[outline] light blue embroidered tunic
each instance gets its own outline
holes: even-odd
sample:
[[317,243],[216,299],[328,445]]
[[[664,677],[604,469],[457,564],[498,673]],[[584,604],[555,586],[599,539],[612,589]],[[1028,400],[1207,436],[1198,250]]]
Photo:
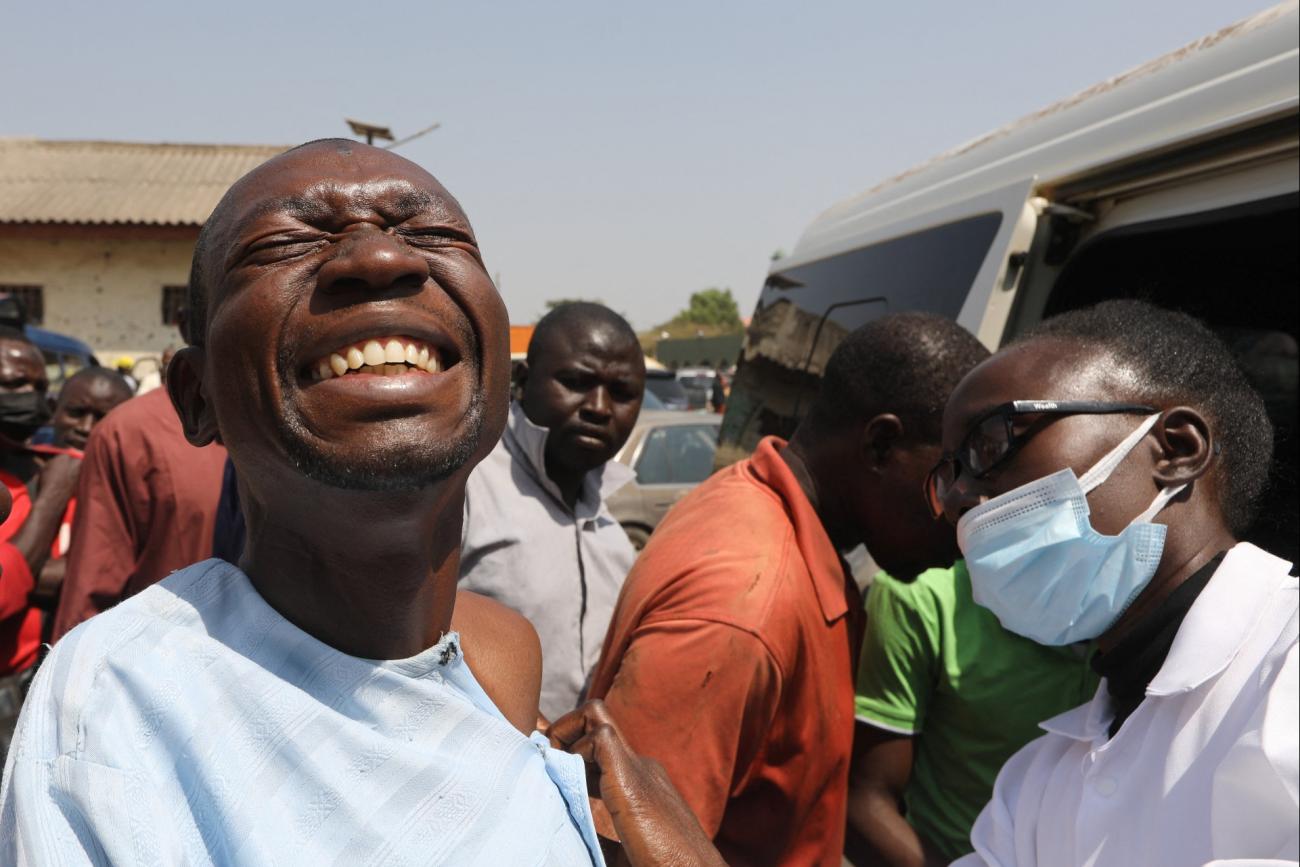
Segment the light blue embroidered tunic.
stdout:
[[524,737],[505,720],[468,670],[455,633],[409,660],[375,661],[347,656],[294,627],[265,602],[240,570],[221,560],[193,565],[80,626],[60,641],[41,667],[21,716],[0,789],[0,864],[228,865],[601,865],[580,758],[551,750],[541,736]]

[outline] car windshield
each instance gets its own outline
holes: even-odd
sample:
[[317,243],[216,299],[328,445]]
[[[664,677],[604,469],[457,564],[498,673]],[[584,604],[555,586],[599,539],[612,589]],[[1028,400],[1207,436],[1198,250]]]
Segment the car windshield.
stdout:
[[647,390],[652,392],[669,408],[677,408],[688,402],[688,397],[682,385],[669,373],[667,376],[653,375],[647,375],[646,386]]

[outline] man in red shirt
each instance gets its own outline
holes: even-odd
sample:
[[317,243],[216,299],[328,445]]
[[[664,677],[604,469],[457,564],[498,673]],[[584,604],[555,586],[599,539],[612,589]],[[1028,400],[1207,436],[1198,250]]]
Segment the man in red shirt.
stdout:
[[59,454],[57,449],[28,448],[25,441],[51,417],[47,399],[48,381],[41,352],[20,330],[0,327],[0,481],[12,503],[12,510],[0,526],[0,755],[6,753],[25,687],[39,652],[43,614],[31,604],[30,595],[58,543],[58,535],[68,513],[81,461],[73,454]]
[[227,450],[216,444],[202,449],[189,445],[165,389],[159,388],[126,402],[111,412],[89,437],[77,496],[78,505],[53,632],[54,642],[85,620],[166,577],[170,572],[211,557],[214,526]]
[[590,697],[601,699],[632,748],[662,763],[729,865],[840,865],[854,722],[854,671],[863,618],[862,600],[839,552],[864,543],[880,566],[895,576],[914,576],[927,567],[952,564],[957,552],[953,530],[932,518],[922,491],[925,477],[941,453],[938,444],[943,406],[953,386],[988,353],[974,338],[948,319],[913,313],[883,317],[850,334],[829,359],[819,398],[788,444],[772,436],[761,441],[753,456],[714,475],[680,502],[657,529],[625,583],[593,680]]

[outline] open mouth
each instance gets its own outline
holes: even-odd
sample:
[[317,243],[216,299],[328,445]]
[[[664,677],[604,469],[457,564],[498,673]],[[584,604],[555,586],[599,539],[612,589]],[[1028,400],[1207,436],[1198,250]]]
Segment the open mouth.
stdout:
[[447,357],[436,346],[407,336],[394,336],[358,341],[339,348],[313,362],[305,373],[316,382],[348,376],[364,375],[385,376],[419,376],[440,373],[456,363],[456,359]]

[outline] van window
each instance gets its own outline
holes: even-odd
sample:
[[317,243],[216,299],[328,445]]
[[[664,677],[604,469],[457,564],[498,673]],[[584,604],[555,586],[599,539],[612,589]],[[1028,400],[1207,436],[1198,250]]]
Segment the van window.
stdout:
[[956,318],[1001,225],[1002,213],[989,212],[771,274],[765,286],[747,332],[724,418],[717,458],[719,467],[750,454],[762,437],[771,434],[788,437],[811,404],[829,356],[848,333],[888,312],[919,310]]

